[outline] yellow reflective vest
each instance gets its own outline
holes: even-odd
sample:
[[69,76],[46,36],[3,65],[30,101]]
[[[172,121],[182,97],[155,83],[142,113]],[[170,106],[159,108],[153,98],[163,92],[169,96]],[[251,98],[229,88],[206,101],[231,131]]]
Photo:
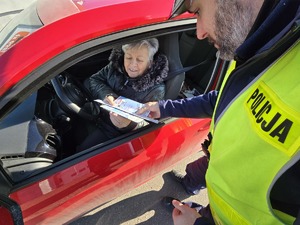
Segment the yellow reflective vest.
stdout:
[[300,158],[300,44],[299,40],[282,55],[282,56],[264,71],[236,97],[218,119],[213,128],[213,138],[210,147],[210,161],[206,176],[207,187],[211,211],[216,224],[232,224],[236,225],[251,224],[273,225],[280,224],[292,224],[295,218],[276,211],[272,208],[270,201],[270,192],[277,179]]

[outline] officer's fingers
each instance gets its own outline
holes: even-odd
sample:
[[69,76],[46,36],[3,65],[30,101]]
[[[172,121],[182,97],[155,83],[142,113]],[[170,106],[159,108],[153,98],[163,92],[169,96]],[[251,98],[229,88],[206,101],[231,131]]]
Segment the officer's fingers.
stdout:
[[147,111],[152,111],[150,110],[151,106],[151,103],[153,102],[149,102],[147,103],[146,103],[142,106],[144,107],[142,107],[135,113],[139,114],[142,114]]
[[148,111],[148,108],[145,104],[142,108],[138,109],[136,113],[138,114],[142,114],[147,111]]
[[180,205],[181,203],[179,201],[175,200],[173,200],[172,203],[175,208],[173,210],[172,214],[172,218],[174,219],[182,214]]
[[175,208],[173,210],[173,214],[172,212],[174,218],[175,215],[176,216],[180,215],[181,213],[181,207],[182,203],[176,200],[173,200],[172,203]]
[[185,209],[183,208],[187,206],[184,206],[185,205],[180,202],[181,201],[175,200],[173,200],[172,203],[175,208],[176,209],[180,211],[184,210]]
[[179,209],[175,208],[174,207],[172,214],[173,219],[174,218],[180,215],[181,215],[181,211]]
[[198,218],[202,216],[195,210],[196,209],[191,208],[187,205],[183,204],[182,203],[175,200],[173,200],[172,203],[175,208],[174,209],[172,215],[174,225],[193,225],[197,219]]
[[192,208],[185,204],[180,202],[181,201],[173,200],[172,203],[175,208],[176,209],[180,211],[180,213],[185,214],[193,214],[197,216],[197,217],[201,215],[195,210],[197,209]]
[[189,213],[187,213],[185,208],[189,206],[186,206],[182,204],[182,203],[176,200],[173,200],[172,203],[173,204],[175,208],[173,209],[172,216],[174,225],[191,225],[196,221],[192,220],[190,222]]

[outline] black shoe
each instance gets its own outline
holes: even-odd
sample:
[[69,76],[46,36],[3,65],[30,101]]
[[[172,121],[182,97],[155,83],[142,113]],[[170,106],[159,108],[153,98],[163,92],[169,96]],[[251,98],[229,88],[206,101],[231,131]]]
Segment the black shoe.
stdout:
[[174,200],[180,201],[178,199],[171,197],[164,197],[162,200],[162,204],[168,211],[173,212],[174,207],[172,203],[173,199]]
[[179,172],[175,170],[172,170],[170,173],[172,179],[181,184],[188,195],[194,195],[198,194],[200,190],[189,190],[191,189],[187,187],[183,181],[184,181],[184,179],[185,175],[184,175]]

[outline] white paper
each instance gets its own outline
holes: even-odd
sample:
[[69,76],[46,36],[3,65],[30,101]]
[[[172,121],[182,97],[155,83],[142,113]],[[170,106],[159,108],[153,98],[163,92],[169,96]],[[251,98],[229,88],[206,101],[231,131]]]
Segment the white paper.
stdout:
[[133,121],[137,123],[141,122],[143,120],[147,120],[154,123],[158,123],[158,120],[153,119],[148,117],[150,111],[148,111],[142,114],[136,114],[137,111],[145,105],[143,104],[135,101],[121,96],[114,100],[116,106],[113,106],[103,101],[98,99],[93,101],[100,103],[102,108],[115,113]]

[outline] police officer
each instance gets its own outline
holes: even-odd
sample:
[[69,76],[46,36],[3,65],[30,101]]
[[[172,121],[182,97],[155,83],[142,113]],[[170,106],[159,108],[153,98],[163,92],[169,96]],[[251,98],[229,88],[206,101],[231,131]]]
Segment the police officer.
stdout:
[[205,177],[210,205],[198,211],[173,199],[173,220],[175,225],[215,224],[300,224],[300,194],[300,102],[299,98],[300,94],[300,0],[185,0],[175,13],[177,15],[186,10],[197,15],[197,37],[201,39],[208,38],[220,52],[221,59],[230,60],[235,59],[236,67],[224,81],[220,91],[207,94],[188,99],[153,102],[149,102],[146,109],[151,111],[151,117],[160,118],[169,116],[184,117],[199,117],[207,115],[208,111],[214,109],[210,133],[212,137],[210,141],[208,165]]

